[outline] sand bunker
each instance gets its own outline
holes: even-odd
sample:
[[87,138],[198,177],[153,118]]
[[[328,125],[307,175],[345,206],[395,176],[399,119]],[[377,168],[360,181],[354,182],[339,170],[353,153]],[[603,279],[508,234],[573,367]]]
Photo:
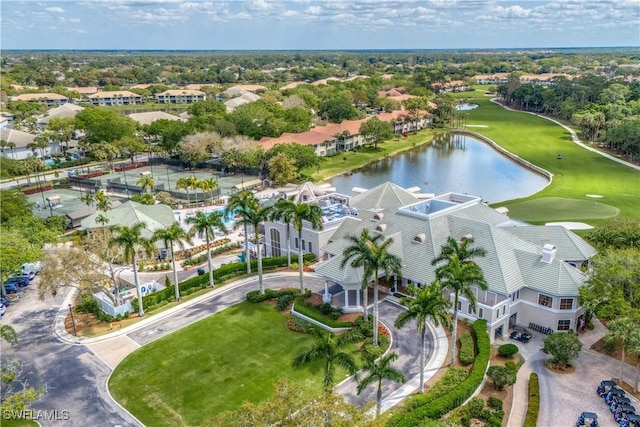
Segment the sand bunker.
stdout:
[[600,195],[588,194],[586,194],[586,197],[595,198],[602,198],[605,196]]
[[583,230],[592,229],[593,227],[588,224],[580,222],[550,222],[545,224],[545,225],[550,226],[562,226],[570,230]]

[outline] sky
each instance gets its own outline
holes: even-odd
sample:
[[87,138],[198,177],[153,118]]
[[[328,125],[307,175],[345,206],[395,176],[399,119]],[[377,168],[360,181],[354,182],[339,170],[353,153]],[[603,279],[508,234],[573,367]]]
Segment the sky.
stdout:
[[330,0],[228,0],[224,1],[140,0],[72,0],[68,1],[0,0],[0,49],[105,49],[128,50],[299,50],[364,49],[461,49],[640,46],[640,0]]

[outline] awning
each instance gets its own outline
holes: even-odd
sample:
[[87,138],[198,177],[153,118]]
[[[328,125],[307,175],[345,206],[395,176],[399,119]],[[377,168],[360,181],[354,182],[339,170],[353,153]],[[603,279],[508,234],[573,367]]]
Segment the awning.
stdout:
[[262,185],[262,180],[260,179],[253,179],[255,180],[250,180],[233,186],[234,189],[238,190],[242,190]]
[[54,201],[58,201],[60,200],[60,196],[58,195],[52,195],[54,196],[50,196],[46,198],[46,200],[51,202]]

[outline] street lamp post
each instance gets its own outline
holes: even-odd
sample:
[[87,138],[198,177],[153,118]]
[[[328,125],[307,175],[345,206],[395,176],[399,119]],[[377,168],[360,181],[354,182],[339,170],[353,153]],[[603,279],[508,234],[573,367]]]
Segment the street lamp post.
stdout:
[[74,336],[77,336],[77,333],[75,321],[73,316],[73,312],[71,303],[68,304],[69,311],[71,318],[73,326],[74,332]]

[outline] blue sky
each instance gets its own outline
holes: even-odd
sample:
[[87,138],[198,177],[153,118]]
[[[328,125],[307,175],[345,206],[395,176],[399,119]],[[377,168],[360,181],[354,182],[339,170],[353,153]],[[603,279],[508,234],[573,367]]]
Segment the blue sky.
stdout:
[[278,0],[215,1],[140,0],[27,1],[1,0],[0,49],[162,49],[211,50],[338,49],[420,49],[564,47],[640,46],[640,0],[542,0],[518,1],[488,0]]

